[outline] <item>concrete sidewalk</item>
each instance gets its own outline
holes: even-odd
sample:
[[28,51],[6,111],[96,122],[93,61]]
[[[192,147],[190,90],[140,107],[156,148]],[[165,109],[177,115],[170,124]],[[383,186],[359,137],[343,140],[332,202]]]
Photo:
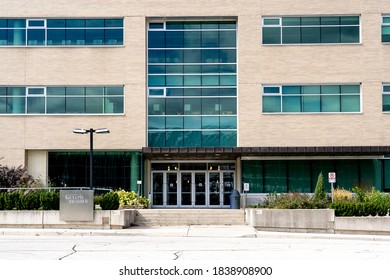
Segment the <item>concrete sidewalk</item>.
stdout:
[[333,239],[350,240],[386,241],[390,241],[390,236],[384,235],[358,235],[344,234],[310,233],[277,232],[263,231],[258,231],[254,228],[250,226],[241,226],[237,225],[223,226],[190,225],[192,226],[172,226],[150,227],[131,227],[126,229],[112,230],[88,229],[48,229],[26,228],[0,228],[0,236],[136,236],[159,237],[202,237],[225,238],[246,238],[301,239],[324,239],[329,240]]

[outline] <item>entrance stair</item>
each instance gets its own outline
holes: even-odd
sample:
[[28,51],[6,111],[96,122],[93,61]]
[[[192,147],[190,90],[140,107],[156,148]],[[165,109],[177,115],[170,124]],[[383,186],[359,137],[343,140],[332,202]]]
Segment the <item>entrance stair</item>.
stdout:
[[244,209],[137,209],[135,220],[132,225],[137,226],[149,227],[150,226],[178,226],[201,225],[245,225],[245,214]]

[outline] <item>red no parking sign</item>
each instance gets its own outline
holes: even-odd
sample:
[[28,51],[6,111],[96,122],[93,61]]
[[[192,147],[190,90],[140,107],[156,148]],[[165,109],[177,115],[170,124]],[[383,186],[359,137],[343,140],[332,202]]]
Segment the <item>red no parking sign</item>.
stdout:
[[328,175],[328,179],[329,183],[336,183],[336,173],[334,172],[329,172]]

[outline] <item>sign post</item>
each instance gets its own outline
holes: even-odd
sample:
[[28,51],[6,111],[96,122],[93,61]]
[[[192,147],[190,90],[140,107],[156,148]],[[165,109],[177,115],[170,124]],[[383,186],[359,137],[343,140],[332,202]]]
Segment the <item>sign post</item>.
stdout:
[[247,192],[248,192],[250,187],[249,183],[244,183],[244,189],[245,199],[245,203],[244,208],[248,207],[247,206]]
[[334,172],[329,172],[328,175],[328,180],[331,185],[332,199],[332,204],[334,201],[334,188],[333,184],[336,183],[336,173]]

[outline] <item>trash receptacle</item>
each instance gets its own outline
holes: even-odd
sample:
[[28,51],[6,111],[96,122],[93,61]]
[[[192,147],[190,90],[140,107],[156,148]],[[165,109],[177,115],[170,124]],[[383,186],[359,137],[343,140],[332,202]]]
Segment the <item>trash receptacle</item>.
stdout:
[[240,209],[240,194],[237,190],[233,190],[230,196],[230,209]]

